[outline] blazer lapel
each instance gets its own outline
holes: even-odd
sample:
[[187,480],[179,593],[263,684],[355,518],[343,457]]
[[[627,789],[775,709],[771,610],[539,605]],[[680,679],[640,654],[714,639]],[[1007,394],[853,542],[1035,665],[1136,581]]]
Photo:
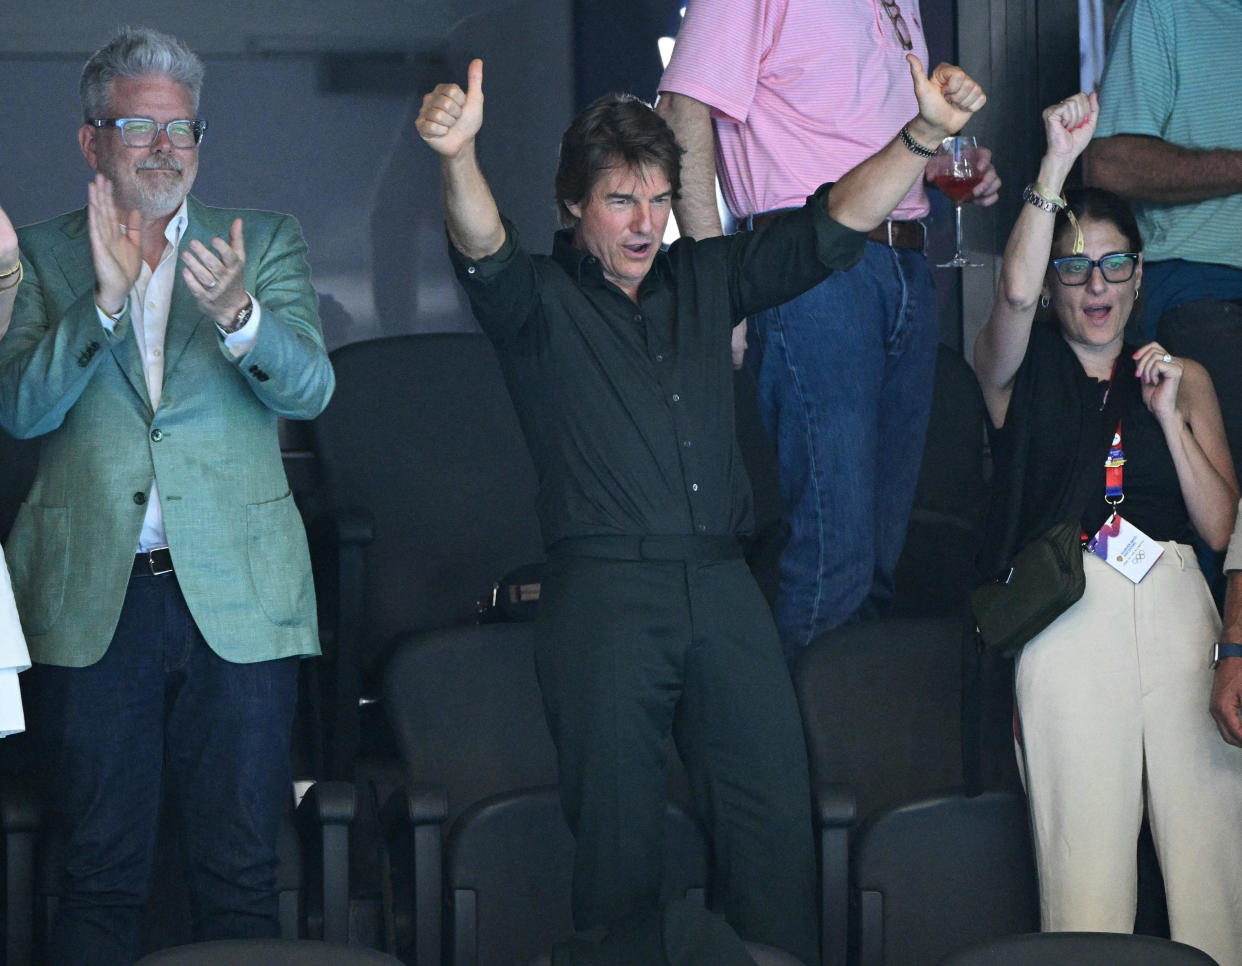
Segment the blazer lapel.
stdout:
[[[55,249],[54,255],[69,288],[75,298],[79,298],[93,290],[95,282],[94,266],[90,251],[89,239],[85,238],[88,223],[84,210],[80,219],[69,223],[65,228],[66,240]],[[126,337],[106,340],[108,345],[118,365],[139,397],[150,407],[141,353],[130,324],[127,320],[123,325],[130,326],[131,330]]]
[[[212,325],[211,320],[203,315],[181,276],[181,265],[177,264],[165,338],[165,368],[164,379],[166,384],[189,343],[202,325]],[[211,239],[216,236],[227,238],[227,227],[222,233],[209,210],[190,196],[187,209],[188,224],[179,246],[179,252],[188,249],[190,242],[196,239],[211,250]]]

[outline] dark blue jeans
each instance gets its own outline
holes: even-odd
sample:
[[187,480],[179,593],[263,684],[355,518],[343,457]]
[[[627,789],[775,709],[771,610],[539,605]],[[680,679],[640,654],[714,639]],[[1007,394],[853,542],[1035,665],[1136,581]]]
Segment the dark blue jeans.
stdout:
[[51,805],[67,838],[63,891],[50,942],[50,962],[56,966],[127,966],[139,956],[142,911],[150,884],[163,788],[180,813],[196,940],[277,936],[278,926],[275,890],[276,842],[281,816],[291,803],[289,743],[296,696],[298,658],[236,665],[222,660],[206,644],[195,624],[173,575],[132,577],[112,644],[100,662],[82,669],[39,665],[40,729],[48,745]]
[[798,298],[751,318],[748,363],[756,369],[761,415],[777,449],[783,505],[791,536],[782,556],[775,619],[789,661],[817,636],[849,620],[884,614],[893,595],[893,573],[900,555],[921,461],[934,379],[938,327],[931,271],[922,252],[867,242],[861,262],[848,272],[839,272]]

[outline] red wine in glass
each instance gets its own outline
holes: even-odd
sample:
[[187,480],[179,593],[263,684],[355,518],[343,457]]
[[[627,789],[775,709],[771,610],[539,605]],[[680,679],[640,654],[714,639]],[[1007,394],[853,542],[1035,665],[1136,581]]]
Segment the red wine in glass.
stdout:
[[929,161],[928,172],[934,184],[954,203],[956,251],[952,259],[937,267],[980,267],[980,263],[973,263],[962,253],[961,209],[964,203],[969,199],[974,188],[983,179],[978,167],[979,150],[974,137],[958,137],[944,138],[934,158]]
[[982,179],[982,174],[973,174],[963,177],[957,177],[947,174],[945,175],[938,175],[933,178],[933,184],[956,205],[964,204],[969,198],[974,188]]

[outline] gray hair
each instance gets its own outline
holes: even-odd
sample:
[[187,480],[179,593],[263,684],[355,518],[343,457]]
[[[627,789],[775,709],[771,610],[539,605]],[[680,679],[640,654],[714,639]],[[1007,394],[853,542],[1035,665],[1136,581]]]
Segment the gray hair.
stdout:
[[110,110],[111,84],[117,78],[134,78],[155,75],[165,76],[188,89],[196,114],[205,71],[202,62],[183,42],[169,35],[147,28],[122,27],[108,43],[93,53],[84,66],[80,82],[80,94],[85,121],[106,116]]

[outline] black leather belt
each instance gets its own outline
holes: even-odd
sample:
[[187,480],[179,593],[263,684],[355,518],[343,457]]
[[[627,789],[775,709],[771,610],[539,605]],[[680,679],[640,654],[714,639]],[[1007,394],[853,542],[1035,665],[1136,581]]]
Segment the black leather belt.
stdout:
[[729,535],[661,535],[651,536],[600,535],[562,538],[549,549],[551,554],[632,561],[707,561],[735,559],[741,557],[741,549],[736,537]]
[[[915,249],[922,250],[925,245],[925,228],[921,221],[913,220],[893,220],[889,219],[867,233],[868,240],[884,244],[892,248]],[[797,209],[785,209],[781,211],[773,211],[751,216],[748,220],[753,230],[767,224],[784,211]]]
[[168,547],[160,547],[144,552],[140,552],[135,555],[131,576],[160,576],[170,574],[174,572],[171,555]]

